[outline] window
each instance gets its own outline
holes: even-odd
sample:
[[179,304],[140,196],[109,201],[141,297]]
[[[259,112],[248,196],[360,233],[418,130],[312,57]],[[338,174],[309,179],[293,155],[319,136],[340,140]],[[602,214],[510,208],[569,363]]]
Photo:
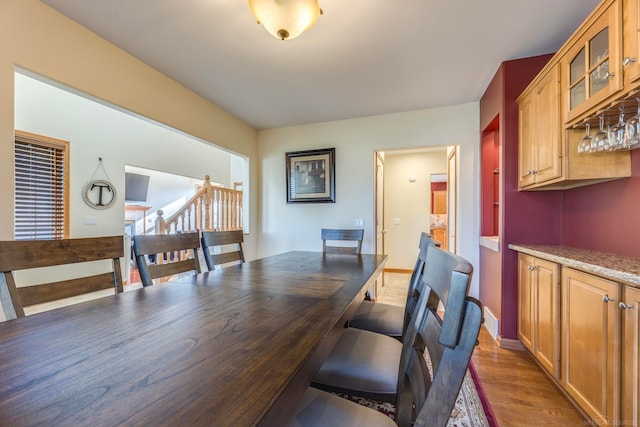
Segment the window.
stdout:
[[52,138],[16,131],[15,140],[15,168],[14,172],[15,182],[15,192],[14,231],[16,240],[41,239],[60,239],[68,236],[68,156],[69,142],[58,140]]

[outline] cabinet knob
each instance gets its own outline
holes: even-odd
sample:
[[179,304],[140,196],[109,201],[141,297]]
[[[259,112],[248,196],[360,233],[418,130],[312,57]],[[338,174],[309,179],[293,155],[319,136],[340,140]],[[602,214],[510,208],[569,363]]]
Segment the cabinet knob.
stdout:
[[608,72],[604,75],[604,79],[602,80],[615,77],[615,72]]
[[615,299],[611,298],[607,295],[604,295],[603,300],[603,301],[607,303],[610,302],[615,301]]
[[625,304],[624,302],[620,302],[619,305],[619,307],[623,310],[629,309],[633,309],[633,306],[631,305]]
[[625,57],[622,64],[625,66],[629,65],[630,63],[634,63],[636,62],[636,58],[629,57]]

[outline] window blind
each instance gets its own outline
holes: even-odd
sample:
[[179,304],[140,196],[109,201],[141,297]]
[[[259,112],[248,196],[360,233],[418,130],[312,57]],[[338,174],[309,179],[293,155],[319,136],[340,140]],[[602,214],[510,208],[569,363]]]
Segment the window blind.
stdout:
[[16,136],[15,145],[15,224],[14,231],[16,240],[37,239],[60,239],[65,237],[65,168],[66,146],[50,143],[41,143]]

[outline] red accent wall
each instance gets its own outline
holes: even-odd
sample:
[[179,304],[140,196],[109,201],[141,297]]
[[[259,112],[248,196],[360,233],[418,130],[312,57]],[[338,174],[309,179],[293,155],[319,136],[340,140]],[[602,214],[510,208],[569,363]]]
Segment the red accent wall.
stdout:
[[487,89],[480,102],[480,133],[490,130],[490,126],[495,117],[499,117],[498,127],[501,157],[500,162],[500,181],[502,186],[500,194],[500,207],[501,221],[499,229],[501,251],[497,257],[487,255],[486,248],[481,248],[480,257],[480,300],[500,319],[500,337],[508,339],[517,339],[517,253],[507,248],[510,243],[532,244],[537,243],[560,244],[562,236],[562,193],[553,191],[543,192],[518,192],[518,107],[516,99],[552,56],[552,54],[503,62]]
[[634,257],[640,257],[640,151],[634,150],[632,154],[632,177],[563,191],[562,218],[562,243],[565,245],[619,254]]

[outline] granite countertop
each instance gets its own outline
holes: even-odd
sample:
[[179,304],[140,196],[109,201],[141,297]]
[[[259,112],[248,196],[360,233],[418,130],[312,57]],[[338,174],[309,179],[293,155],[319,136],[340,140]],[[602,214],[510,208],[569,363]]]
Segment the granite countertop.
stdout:
[[606,278],[616,281],[619,281],[640,287],[640,258],[628,257],[609,253],[564,246],[514,244],[510,244],[509,248],[526,254],[574,268]]

